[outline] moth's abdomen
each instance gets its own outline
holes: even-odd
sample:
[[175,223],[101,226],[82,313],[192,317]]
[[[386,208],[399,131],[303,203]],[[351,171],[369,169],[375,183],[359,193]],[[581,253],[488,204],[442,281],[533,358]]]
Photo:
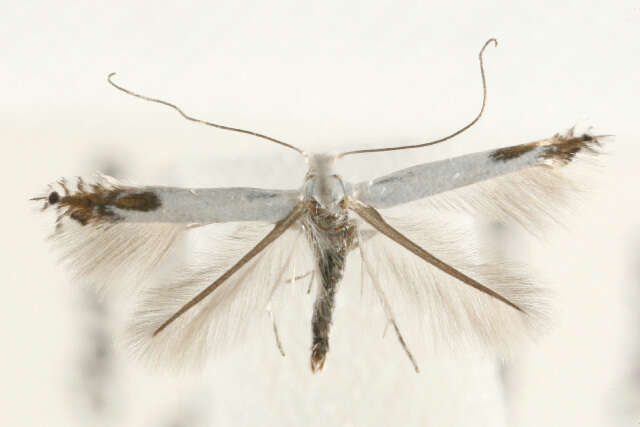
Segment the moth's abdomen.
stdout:
[[312,341],[310,366],[313,373],[322,369],[329,349],[329,338],[333,312],[335,304],[335,297],[339,283],[343,276],[346,257],[355,239],[355,226],[349,222],[347,211],[344,210],[337,214],[332,214],[317,204],[305,219],[305,226],[310,243],[314,250],[320,280],[312,318]]
[[313,373],[322,369],[324,365],[326,356],[329,350],[329,339],[330,329],[332,322],[332,315],[335,304],[335,296],[338,284],[342,278],[342,274],[344,267],[344,258],[340,253],[323,253],[320,267],[321,275],[321,281],[314,306],[312,323],[311,369]]

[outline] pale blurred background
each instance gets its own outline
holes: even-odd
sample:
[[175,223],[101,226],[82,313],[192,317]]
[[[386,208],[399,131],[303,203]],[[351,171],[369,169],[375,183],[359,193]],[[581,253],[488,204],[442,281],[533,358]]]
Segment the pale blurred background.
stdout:
[[[5,276],[0,314],[4,331],[0,359],[1,425],[56,426],[432,425],[515,426],[564,425],[572,426],[637,425],[640,421],[640,220],[638,107],[640,98],[640,7],[637,1],[513,2],[248,2],[62,2],[5,2],[0,19],[1,136],[6,157],[1,172],[7,195],[2,213],[5,232],[1,261]],[[308,371],[308,342],[289,340],[287,359],[277,354],[266,315],[265,330],[202,373],[178,378],[147,371],[114,345],[127,301],[96,299],[62,269],[44,239],[53,229],[51,216],[40,216],[27,200],[60,176],[90,176],[97,169],[138,183],[192,186],[249,186],[297,188],[306,168],[295,154],[251,137],[194,125],[165,108],[126,96],[106,84],[107,73],[118,71],[117,81],[131,89],[174,102],[196,117],[266,133],[312,151],[413,143],[439,137],[465,124],[478,110],[481,93],[476,54],[488,37],[497,37],[500,45],[485,52],[490,99],[486,115],[474,129],[446,145],[417,151],[346,159],[339,165],[346,179],[356,181],[420,162],[544,138],[577,124],[617,137],[606,147],[601,169],[565,229],[549,229],[541,241],[501,224],[487,224],[487,237],[532,265],[554,289],[557,309],[552,331],[506,366],[473,354],[442,355],[422,364],[423,372],[416,376],[393,338],[381,339],[381,330],[368,328],[367,311],[350,292],[360,285],[354,273],[345,280],[327,370],[315,378]],[[309,329],[308,319],[299,319],[302,328]]]

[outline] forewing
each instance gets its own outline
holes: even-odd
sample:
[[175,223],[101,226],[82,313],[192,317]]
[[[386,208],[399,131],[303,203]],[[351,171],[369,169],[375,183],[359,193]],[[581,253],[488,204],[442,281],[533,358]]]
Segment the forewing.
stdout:
[[[360,241],[366,279],[373,285],[371,289],[379,296],[383,295],[389,307],[383,307],[387,315],[393,315],[410,348],[420,344],[440,346],[444,343],[448,346],[466,345],[481,346],[506,357],[523,338],[536,336],[545,325],[549,312],[545,291],[533,284],[518,266],[493,262],[483,259],[484,252],[469,239],[469,235],[433,218],[407,219],[412,215],[406,215],[401,218],[384,215],[386,222],[412,241],[449,265],[514,303],[521,311],[447,274],[379,232],[372,238]],[[364,224],[359,230],[364,231],[369,228]]]
[[514,220],[533,232],[539,224],[561,219],[563,200],[580,188],[580,171],[569,163],[583,162],[586,156],[597,154],[600,144],[598,138],[588,134],[577,136],[569,133],[530,143],[472,154],[416,166],[355,186],[354,198],[374,208],[390,208],[412,202],[412,209],[432,209],[438,212],[460,211],[494,219]]
[[138,287],[155,267],[159,264],[187,231],[195,226],[224,222],[247,221],[277,222],[288,214],[297,204],[297,192],[243,188],[182,189],[180,188],[126,185],[110,177],[100,175],[94,183],[85,183],[81,178],[73,185],[62,180],[51,186],[46,194],[34,199],[43,203],[43,210],[55,210],[57,214],[56,227],[51,239],[65,261],[78,278],[91,283],[100,291],[115,283],[126,283],[130,289]]
[[251,222],[236,225],[235,231],[223,239],[217,239],[212,252],[196,256],[200,261],[168,278],[159,285],[145,290],[129,332],[128,343],[137,355],[154,365],[182,368],[201,364],[208,356],[217,354],[246,335],[248,331],[265,330],[262,326],[271,324],[268,309],[272,298],[279,286],[299,286],[303,295],[307,283],[287,283],[297,273],[311,270],[311,254],[306,238],[298,224],[291,227],[204,298],[154,336],[155,332],[174,314],[227,271],[272,230],[272,225]]

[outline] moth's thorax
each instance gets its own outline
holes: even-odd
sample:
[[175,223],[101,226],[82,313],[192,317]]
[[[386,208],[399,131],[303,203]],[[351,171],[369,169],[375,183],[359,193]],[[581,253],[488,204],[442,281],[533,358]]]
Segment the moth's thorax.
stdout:
[[335,166],[336,156],[332,154],[315,154],[308,157],[309,169],[305,177],[305,181],[302,191],[303,195],[306,200],[312,200],[316,202],[323,208],[332,213],[337,213],[343,209],[340,205],[345,197],[345,191],[344,184],[341,177],[335,173]]

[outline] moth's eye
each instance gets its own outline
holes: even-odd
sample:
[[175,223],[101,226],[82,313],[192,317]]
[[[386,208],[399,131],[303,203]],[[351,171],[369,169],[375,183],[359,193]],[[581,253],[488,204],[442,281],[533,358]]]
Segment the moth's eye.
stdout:
[[55,192],[50,193],[48,199],[49,204],[53,205],[54,204],[58,203],[60,199],[60,197],[58,193],[54,191]]

